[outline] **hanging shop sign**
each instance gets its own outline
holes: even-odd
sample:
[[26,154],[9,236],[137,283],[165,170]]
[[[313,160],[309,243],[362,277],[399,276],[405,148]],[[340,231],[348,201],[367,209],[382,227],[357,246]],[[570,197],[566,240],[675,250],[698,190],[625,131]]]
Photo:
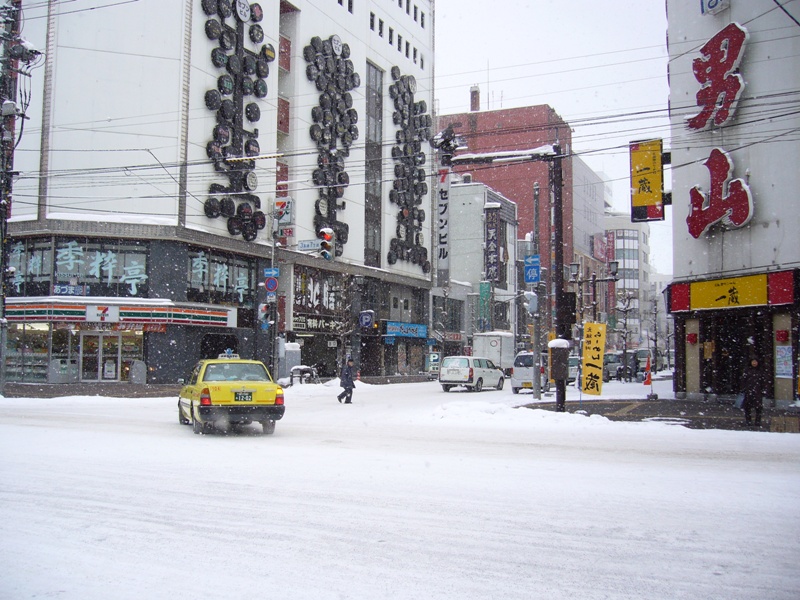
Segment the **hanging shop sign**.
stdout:
[[661,139],[632,142],[629,147],[630,163],[631,213],[631,222],[640,222],[664,220],[663,195],[663,176],[662,155],[663,143]]
[[486,280],[496,282],[500,279],[499,275],[499,271],[501,259],[501,246],[499,238],[499,206],[496,208],[492,207],[485,210],[485,266]]
[[438,176],[438,181],[439,185],[437,205],[437,258],[438,280],[441,285],[449,280],[449,202],[451,171],[449,167],[439,169]]

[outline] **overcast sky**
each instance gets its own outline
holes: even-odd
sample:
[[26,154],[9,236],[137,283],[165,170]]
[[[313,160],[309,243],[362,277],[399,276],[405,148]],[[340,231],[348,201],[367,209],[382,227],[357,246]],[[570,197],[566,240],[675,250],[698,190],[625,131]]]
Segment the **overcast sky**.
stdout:
[[[614,209],[630,210],[628,142],[662,136],[668,149],[668,100],[665,2],[661,0],[628,1],[624,0],[507,0],[491,2],[484,0],[435,0],[436,32],[435,93],[441,114],[469,111],[469,89],[474,83],[481,87],[481,110],[548,104],[573,127],[573,148],[595,172],[602,172],[612,185]],[[665,223],[651,223],[652,262],[661,273],[672,272],[671,208],[667,208]]]

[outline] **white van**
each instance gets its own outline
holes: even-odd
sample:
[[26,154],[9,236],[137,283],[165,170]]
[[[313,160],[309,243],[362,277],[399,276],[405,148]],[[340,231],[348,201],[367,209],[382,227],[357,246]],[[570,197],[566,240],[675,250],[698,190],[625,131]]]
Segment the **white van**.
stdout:
[[464,386],[470,391],[480,392],[484,387],[493,387],[498,390],[502,390],[504,383],[504,373],[488,358],[469,356],[448,356],[442,360],[439,372],[439,381],[444,391],[449,392],[454,386]]

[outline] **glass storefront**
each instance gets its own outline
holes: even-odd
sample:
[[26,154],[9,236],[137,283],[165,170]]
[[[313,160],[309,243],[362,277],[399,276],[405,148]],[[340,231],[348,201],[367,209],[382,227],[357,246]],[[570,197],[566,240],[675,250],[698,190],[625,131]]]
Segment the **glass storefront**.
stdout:
[[42,382],[52,383],[128,381],[134,362],[143,360],[143,331],[110,331],[82,330],[70,324],[15,323],[8,327],[8,351],[6,357],[6,376],[8,381],[29,383]]

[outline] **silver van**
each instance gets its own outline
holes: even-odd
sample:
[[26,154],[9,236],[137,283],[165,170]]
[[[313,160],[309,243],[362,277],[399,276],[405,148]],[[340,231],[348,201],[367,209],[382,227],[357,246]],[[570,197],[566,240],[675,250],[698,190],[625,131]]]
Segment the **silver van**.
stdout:
[[546,367],[547,363],[547,354],[542,354],[541,367],[535,364],[535,355],[531,352],[520,352],[515,356],[510,380],[513,394],[517,394],[522,389],[533,390],[533,379],[535,370],[539,370],[540,380],[540,389],[544,392],[549,391],[550,386]]

